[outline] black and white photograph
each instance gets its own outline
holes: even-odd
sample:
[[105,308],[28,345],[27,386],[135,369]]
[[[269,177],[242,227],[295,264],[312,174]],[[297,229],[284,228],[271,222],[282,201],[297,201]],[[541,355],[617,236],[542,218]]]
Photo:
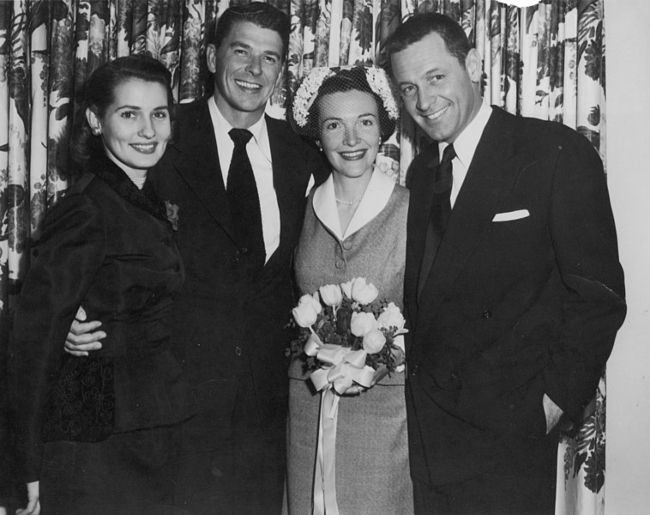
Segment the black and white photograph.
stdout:
[[650,373],[650,259],[649,101],[650,2],[632,0],[0,0],[0,515],[644,515],[650,511]]

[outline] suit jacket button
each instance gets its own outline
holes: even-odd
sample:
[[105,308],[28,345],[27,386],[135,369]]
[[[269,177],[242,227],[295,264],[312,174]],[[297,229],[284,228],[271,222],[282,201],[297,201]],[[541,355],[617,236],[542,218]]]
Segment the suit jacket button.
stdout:
[[458,375],[457,374],[452,372],[450,375],[450,385],[455,387],[459,387],[460,383],[460,379]]
[[239,250],[234,253],[233,262],[234,264],[238,264],[240,260],[241,254]]
[[481,317],[484,319],[488,319],[492,317],[491,312],[490,310],[486,310],[481,313]]
[[241,254],[244,255],[248,254],[249,253],[249,249],[246,247],[242,247],[240,250]]
[[335,262],[335,267],[338,269],[343,269],[345,266],[345,262],[341,259],[337,259]]
[[419,369],[419,364],[416,364],[409,368],[409,375],[413,376],[417,375],[417,373]]
[[242,350],[240,346],[236,346],[235,349],[235,353],[239,358],[242,354]]

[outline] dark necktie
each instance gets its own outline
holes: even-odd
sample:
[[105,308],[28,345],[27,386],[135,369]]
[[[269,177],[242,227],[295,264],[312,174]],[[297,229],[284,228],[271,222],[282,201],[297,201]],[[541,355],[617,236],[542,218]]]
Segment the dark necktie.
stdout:
[[453,170],[452,161],[457,155],[451,143],[444,150],[442,159],[435,171],[433,189],[433,202],[426,234],[424,249],[418,284],[418,298],[421,293],[436,257],[437,251],[447,226],[451,211],[450,198],[453,180]]
[[231,129],[229,134],[234,143],[234,149],[228,173],[227,184],[227,194],[229,205],[240,253],[256,268],[263,266],[265,258],[265,253],[259,197],[252,167],[246,151],[246,146],[252,135],[247,129]]

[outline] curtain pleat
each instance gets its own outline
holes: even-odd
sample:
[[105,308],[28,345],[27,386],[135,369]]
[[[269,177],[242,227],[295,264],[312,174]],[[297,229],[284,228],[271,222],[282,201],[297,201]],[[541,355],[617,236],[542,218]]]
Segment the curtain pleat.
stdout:
[[[9,29],[8,89],[9,89],[8,116],[4,119],[8,125],[8,142],[0,142],[0,146],[5,147],[8,156],[7,181],[3,196],[6,195],[7,211],[3,215],[3,227],[6,222],[6,236],[9,241],[7,256],[7,278],[10,287],[18,285],[19,280],[23,277],[28,265],[26,252],[29,235],[29,179],[28,166],[29,144],[30,100],[29,43],[28,1],[23,0],[13,3],[13,11],[10,16]],[[8,304],[11,305],[16,288],[11,288]]]
[[30,57],[29,64],[31,107],[29,130],[28,160],[29,168],[26,174],[29,194],[28,213],[30,222],[29,229],[29,237],[38,238],[38,230],[46,211],[47,174],[48,104],[47,99],[49,71],[49,58],[48,23],[49,13],[47,4],[39,3],[32,3],[29,15],[29,51]]
[[[10,231],[8,222],[9,212],[9,157],[8,153],[9,131],[9,85],[8,76],[6,72],[9,68],[11,52],[11,5],[7,3],[0,3],[0,120],[6,121],[0,124],[0,262],[0,317],[8,312],[9,286],[8,260]],[[0,334],[0,340],[3,336],[6,342],[6,334]]]
[[72,0],[66,0],[60,4],[50,4],[49,37],[49,81],[45,93],[48,103],[47,132],[47,173],[46,177],[47,189],[47,207],[51,207],[58,199],[68,186],[60,171],[67,167],[67,151],[72,120],[74,85],[74,33],[72,29],[74,22]]
[[[78,104],[84,81],[95,68],[110,59],[136,53],[149,53],[165,64],[172,74],[175,99],[180,102],[191,101],[205,94],[205,29],[229,6],[246,0],[18,0],[0,3],[0,331],[0,342],[5,342],[11,308],[29,264],[29,243],[37,239],[44,215],[68,187],[63,175],[74,110]],[[269,112],[274,116],[284,117],[284,107],[301,78],[314,67],[384,62],[383,43],[404,18],[416,12],[441,12],[459,21],[484,62],[482,86],[486,100],[513,113],[561,122],[581,132],[605,156],[605,48],[603,0],[543,0],[531,7],[517,8],[492,0],[272,0],[272,4],[291,15],[289,55],[281,84],[272,97]],[[558,515],[604,513],[605,385],[604,377],[579,429],[563,436],[558,453]],[[396,133],[381,147],[376,166],[404,185],[409,163],[427,141],[409,118],[401,119]]]

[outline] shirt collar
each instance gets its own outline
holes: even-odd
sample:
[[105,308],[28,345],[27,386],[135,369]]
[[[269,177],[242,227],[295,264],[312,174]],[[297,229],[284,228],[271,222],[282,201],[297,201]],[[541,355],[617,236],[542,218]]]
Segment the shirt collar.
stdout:
[[[271,161],[271,156],[270,145],[265,117],[263,114],[256,122],[247,129],[251,132],[253,139],[268,160]],[[214,96],[211,96],[208,103],[210,112],[212,117],[216,122],[214,128],[217,141],[230,140],[229,132],[233,127],[221,113],[216,103]]]
[[[482,103],[480,109],[476,115],[459,135],[453,143],[457,157],[463,166],[468,169],[472,160],[480,139],[491,115],[492,109],[488,104]],[[440,142],[438,144],[439,155],[441,156],[448,143]]]
[[312,202],[315,214],[324,225],[341,241],[350,236],[362,228],[380,213],[388,202],[395,186],[395,181],[376,168],[372,173],[369,183],[355,212],[345,232],[342,231],[337,208],[334,188],[333,171],[324,183],[315,190]]

